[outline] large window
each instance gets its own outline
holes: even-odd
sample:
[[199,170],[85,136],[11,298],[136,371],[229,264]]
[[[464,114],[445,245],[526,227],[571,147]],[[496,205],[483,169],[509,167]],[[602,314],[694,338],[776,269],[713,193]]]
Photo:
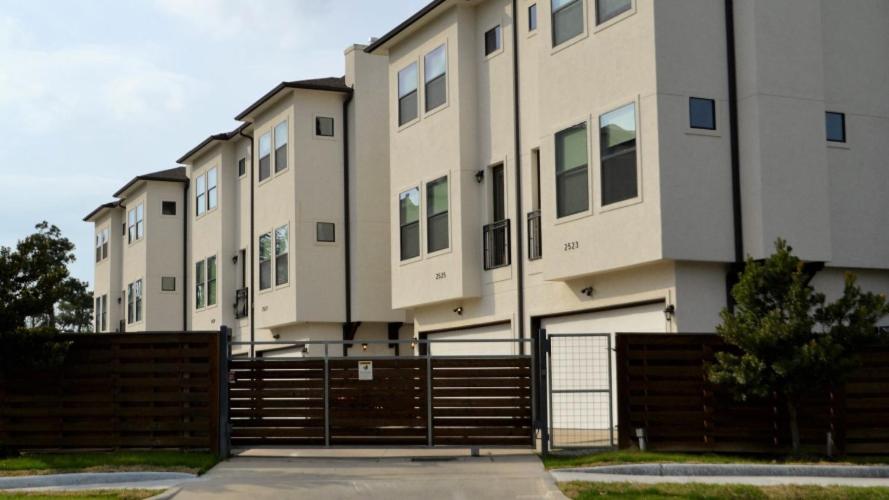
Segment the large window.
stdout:
[[490,168],[491,188],[490,194],[491,206],[491,223],[484,226],[483,231],[484,269],[488,270],[509,265],[510,261],[510,234],[509,221],[506,216],[505,179],[504,165],[500,164]]
[[689,100],[689,128],[709,130],[716,130],[715,105],[715,101],[711,99],[692,97]]
[[207,209],[208,211],[216,208],[218,199],[217,182],[217,170],[215,167],[210,169],[207,173]]
[[141,321],[143,316],[143,298],[142,281],[141,279],[127,285],[127,318],[128,324],[136,323]]
[[271,174],[271,133],[268,132],[259,137],[259,181],[262,181],[268,178]]
[[638,197],[636,147],[636,127],[635,104],[630,104],[600,116],[601,193],[603,206]]
[[425,111],[428,112],[444,104],[447,99],[447,59],[446,46],[442,45],[427,54],[424,59],[425,103]]
[[107,330],[108,297],[107,295],[103,295],[95,298],[95,332],[103,332]]
[[400,256],[401,260],[408,260],[419,256],[420,250],[419,239],[420,233],[419,226],[420,204],[419,196],[420,198],[419,188],[413,188],[404,192],[399,195],[400,248]]
[[286,120],[276,125],[274,130],[275,150],[275,173],[279,172],[287,168],[287,155],[288,133],[288,124]]
[[217,273],[216,256],[207,257],[206,263],[207,273],[207,307],[217,304]]
[[398,72],[398,97],[399,107],[398,111],[399,117],[399,126],[416,119],[418,115],[418,96],[417,92],[418,86],[418,78],[417,63],[413,63]]
[[288,283],[289,279],[289,227],[286,225],[275,229],[275,284],[276,286]]
[[109,246],[110,228],[106,228],[97,232],[96,237],[96,246],[95,250],[96,256],[96,263],[108,257]]
[[205,174],[201,175],[196,178],[195,193],[195,205],[196,215],[200,216],[210,210],[216,208],[218,200],[218,189],[217,170],[215,167],[208,170]]
[[128,242],[132,243],[141,239],[144,235],[144,205],[140,203],[140,204],[128,211]]
[[844,113],[832,112],[826,112],[826,140],[832,142],[839,142],[843,143],[846,142],[846,134],[845,117]]
[[427,207],[427,252],[431,253],[448,248],[449,244],[448,223],[448,177],[442,177],[431,182],[426,185]]
[[485,48],[485,56],[489,55],[497,51],[501,48],[501,28],[499,24],[486,32],[484,36]]
[[583,0],[551,0],[552,20],[552,42],[554,47],[559,45],[581,34],[584,28],[584,15]]
[[259,286],[260,290],[263,290],[271,288],[271,276],[272,272],[271,265],[271,248],[272,236],[270,232],[259,236]]
[[206,262],[203,259],[195,264],[195,303],[196,309],[203,309],[206,305]]
[[587,210],[589,206],[588,161],[587,133],[586,123],[558,132],[555,137],[556,189],[557,217],[564,217]]
[[596,10],[597,24],[602,24],[626,11],[630,9],[632,5],[632,0],[596,0]]

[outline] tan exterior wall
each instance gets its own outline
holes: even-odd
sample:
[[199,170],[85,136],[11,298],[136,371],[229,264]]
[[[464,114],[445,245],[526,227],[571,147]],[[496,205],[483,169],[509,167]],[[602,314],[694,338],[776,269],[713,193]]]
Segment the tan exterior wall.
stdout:
[[[122,270],[121,261],[125,236],[121,238],[121,228],[123,221],[123,210],[119,208],[105,209],[101,216],[95,219],[94,224],[95,234],[107,229],[109,233],[108,250],[108,256],[95,264],[94,273],[94,298],[93,303],[95,308],[95,299],[104,295],[107,295],[107,303],[106,328],[101,331],[108,332],[119,331],[121,320],[125,319],[125,311],[122,307],[123,301],[121,293],[122,288],[121,279]],[[95,261],[95,251],[93,255]],[[95,318],[93,324],[96,325]]]

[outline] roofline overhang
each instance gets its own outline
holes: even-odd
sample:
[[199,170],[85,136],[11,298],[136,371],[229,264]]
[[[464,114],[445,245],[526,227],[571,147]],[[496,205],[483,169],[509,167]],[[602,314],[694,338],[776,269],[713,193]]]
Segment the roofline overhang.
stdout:
[[348,87],[337,87],[328,85],[300,82],[282,82],[257,100],[236,116],[235,119],[241,121],[250,121],[250,115],[259,108],[266,104],[269,100],[273,99],[276,95],[284,90],[289,89],[312,90],[337,92],[347,94],[352,94],[352,89]]
[[393,39],[417,22],[424,18],[438,7],[446,3],[449,0],[433,0],[414,14],[391,30],[380,37],[365,48],[365,52],[372,53],[388,44]]
[[92,221],[102,212],[109,209],[116,208],[120,207],[120,201],[113,201],[101,205],[92,211],[88,214],[82,219],[84,222],[88,222]]
[[208,137],[199,144],[190,150],[177,160],[176,163],[181,164],[185,164],[190,159],[195,156],[212,143],[216,141],[228,141],[236,136],[250,125],[249,123],[244,123],[236,129],[229,132],[214,134]]
[[112,195],[119,198],[124,194],[131,189],[137,184],[141,182],[151,181],[184,183],[188,182],[187,178],[177,179],[172,179],[165,177],[152,175],[142,175],[134,178]]

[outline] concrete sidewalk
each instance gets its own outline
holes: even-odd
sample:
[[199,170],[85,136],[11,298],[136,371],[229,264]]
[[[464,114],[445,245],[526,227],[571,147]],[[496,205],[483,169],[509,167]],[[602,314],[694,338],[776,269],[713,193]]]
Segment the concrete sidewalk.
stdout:
[[196,475],[185,473],[157,472],[115,472],[111,473],[71,473],[23,476],[0,477],[0,491],[65,491],[88,490],[126,489],[151,489],[164,490],[194,479]]
[[236,457],[215,467],[205,475],[184,485],[171,498],[180,499],[229,498],[272,499],[292,498],[333,500],[358,498],[387,500],[488,499],[564,499],[551,476],[544,469],[539,459],[527,452],[521,455],[491,456],[477,458],[461,457],[378,458],[300,458]]

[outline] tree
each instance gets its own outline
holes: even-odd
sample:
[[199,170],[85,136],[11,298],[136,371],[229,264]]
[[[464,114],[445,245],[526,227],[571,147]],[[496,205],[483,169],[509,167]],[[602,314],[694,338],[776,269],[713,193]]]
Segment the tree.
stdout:
[[64,331],[82,333],[91,331],[93,314],[93,299],[92,295],[88,290],[88,283],[72,278],[71,278],[69,294],[58,304],[57,323],[58,328]]
[[816,292],[810,284],[811,274],[805,271],[803,262],[792,254],[792,248],[780,238],[775,245],[775,253],[761,263],[748,258],[746,266],[732,292],[735,303],[734,310],[724,309],[721,314],[722,324],[716,329],[727,343],[738,348],[738,354],[724,352],[716,354],[716,362],[708,368],[710,381],[729,388],[739,400],[766,397],[774,393],[780,394],[786,402],[793,452],[799,454],[800,444],[797,410],[801,396],[808,392],[827,389],[832,383],[839,383],[859,364],[859,353],[885,336],[876,327],[877,322],[889,313],[889,306],[884,295],[862,292],[854,275],[847,273],[842,297],[827,305],[824,294]]

